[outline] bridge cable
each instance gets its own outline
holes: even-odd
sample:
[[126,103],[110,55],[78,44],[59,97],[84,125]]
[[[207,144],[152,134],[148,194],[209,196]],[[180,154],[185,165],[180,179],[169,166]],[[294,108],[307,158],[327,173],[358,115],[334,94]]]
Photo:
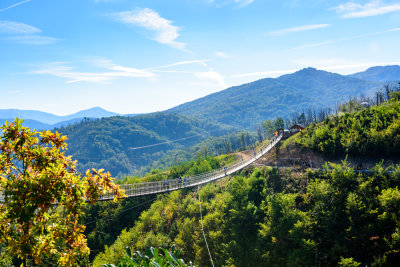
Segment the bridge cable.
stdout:
[[201,224],[201,228],[206,245],[211,262],[212,266],[214,267],[214,264],[211,253],[209,249],[209,248],[206,237],[204,231],[203,219],[202,212],[201,204],[200,191],[200,186],[198,186],[198,192],[199,202],[200,210]]
[[178,139],[167,141],[160,143],[159,143],[148,145],[137,147],[129,147],[130,150],[135,150],[145,148],[157,146],[165,144],[173,143],[178,141],[185,140],[191,138],[198,137],[196,136],[200,136],[203,134],[198,134],[194,135]]

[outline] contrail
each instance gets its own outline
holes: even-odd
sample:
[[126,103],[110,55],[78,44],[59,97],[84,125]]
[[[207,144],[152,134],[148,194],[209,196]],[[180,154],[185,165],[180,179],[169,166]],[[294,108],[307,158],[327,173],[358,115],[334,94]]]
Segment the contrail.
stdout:
[[24,3],[32,1],[30,0],[25,0],[23,1],[22,1],[18,3],[15,4],[3,9],[0,9],[0,12],[2,12],[9,9]]

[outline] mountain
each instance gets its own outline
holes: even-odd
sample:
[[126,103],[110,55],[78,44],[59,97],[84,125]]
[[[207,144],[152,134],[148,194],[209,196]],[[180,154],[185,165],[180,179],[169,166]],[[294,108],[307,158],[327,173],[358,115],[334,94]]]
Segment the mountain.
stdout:
[[[24,121],[23,126],[30,127],[28,128],[39,130],[51,129],[53,128],[51,125],[40,122],[35,120],[27,119],[25,120]],[[6,121],[11,122],[15,119],[4,119],[0,118],[0,125],[6,124],[5,123]]]
[[226,134],[233,128],[217,123],[199,120],[176,114],[156,113],[143,115],[131,117],[125,116],[117,116],[99,119],[87,119],[75,124],[57,129],[55,129],[68,137],[68,155],[72,155],[74,159],[78,160],[80,170],[85,170],[91,168],[103,168],[109,171],[114,175],[130,173],[152,162],[161,158],[165,153],[174,149],[181,149],[190,147],[202,141],[211,136],[220,136]]
[[370,81],[386,82],[393,81],[399,81],[400,79],[400,66],[396,65],[393,65],[389,66],[380,66],[372,67],[363,72],[355,73],[347,76],[351,77]]
[[[70,125],[81,121],[85,118],[74,118],[76,119],[72,119],[64,121],[59,122],[55,124],[49,124],[43,123],[39,121],[30,119],[25,119],[23,123],[24,126],[33,129],[40,131],[45,130],[51,130],[55,128],[58,128]],[[8,119],[1,119],[0,117],[0,125],[4,124],[6,121],[11,122],[15,119],[12,118]]]
[[178,106],[168,110],[168,112],[200,117],[207,119],[212,119],[222,123],[239,127],[250,129],[258,123],[268,119],[272,119],[278,116],[285,117],[290,115],[296,111],[301,112],[304,108],[311,107],[318,108],[332,106],[349,96],[355,96],[361,94],[366,94],[379,88],[383,84],[373,81],[367,81],[319,70],[312,68],[306,68],[292,74],[284,75],[276,79],[268,78],[242,85],[233,87]]
[[93,108],[81,111],[78,112],[70,115],[64,116],[62,116],[63,120],[62,121],[70,120],[78,118],[85,118],[83,117],[92,118],[98,118],[115,116],[120,115],[120,114],[108,111],[105,110],[99,107],[95,107]]
[[97,118],[115,116],[120,114],[107,111],[99,107],[89,109],[85,110],[72,114],[64,116],[59,116],[49,113],[33,110],[4,109],[0,109],[0,117],[4,120],[12,120],[16,117],[26,120],[33,120],[44,124],[51,125],[59,123],[66,121],[70,121],[74,119],[81,119],[85,117],[92,118]]

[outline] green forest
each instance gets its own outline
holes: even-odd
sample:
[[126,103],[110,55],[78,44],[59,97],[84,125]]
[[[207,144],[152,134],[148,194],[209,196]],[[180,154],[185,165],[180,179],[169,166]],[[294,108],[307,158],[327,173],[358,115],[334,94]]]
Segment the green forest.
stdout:
[[390,100],[354,113],[348,113],[338,116],[327,117],[323,122],[309,125],[301,134],[296,141],[300,145],[310,148],[327,155],[333,157],[340,155],[363,156],[367,156],[379,159],[386,157],[399,158],[400,154],[400,92],[391,92]]
[[143,251],[153,246],[170,247],[175,244],[182,250],[180,256],[187,261],[192,261],[199,266],[210,266],[210,260],[201,231],[199,207],[200,201],[203,209],[204,230],[212,256],[216,266],[336,266],[344,262],[352,262],[353,266],[359,264],[371,266],[391,266],[400,260],[400,192],[398,188],[400,176],[400,166],[394,166],[385,169],[379,164],[369,173],[356,172],[344,162],[340,165],[327,164],[323,170],[300,173],[268,167],[248,169],[230,179],[207,185],[199,191],[182,192],[178,191],[158,198],[149,209],[142,213],[132,228],[123,230],[114,243],[97,256],[94,261],[94,266],[100,266],[104,263],[117,263],[125,254],[126,246]]
[[[340,164],[326,162],[321,169],[300,169],[263,166],[250,166],[233,175],[198,188],[186,189],[163,194],[124,199],[118,202],[107,201],[81,205],[83,209],[73,222],[82,224],[80,229],[91,252],[73,259],[78,266],[170,266],[289,266],[397,266],[400,260],[400,164],[385,165],[383,159],[398,162],[400,147],[400,92],[393,91],[372,106],[351,108],[351,101],[341,106],[340,110],[350,110],[355,112],[325,113],[321,122],[303,117],[310,122],[307,128],[286,141],[314,150],[332,158],[354,156],[375,159],[376,166],[368,170],[356,170],[344,159]],[[281,127],[285,122],[283,118],[265,122],[253,134],[245,132],[228,134],[229,129],[218,125],[195,121],[178,115],[156,113],[149,117],[117,117],[93,121],[89,120],[59,130],[70,138],[69,154],[76,158],[124,155],[128,158],[118,167],[129,166],[129,147],[139,146],[139,141],[160,142],[189,137],[199,132],[207,137],[204,141],[185,139],[180,143],[164,143],[166,153],[159,156],[159,160],[141,169],[146,175],[121,175],[116,184],[125,184],[165,180],[194,175],[221,168],[235,162],[240,156],[231,152],[255,146],[277,126]],[[0,266],[18,266],[22,262],[14,256],[7,245],[0,244]],[[57,263],[56,258],[44,255],[36,262],[28,257],[28,265],[47,266]],[[18,150],[27,134],[21,133],[21,140],[14,138],[15,130],[2,138],[11,138],[14,143],[0,148]],[[48,131],[40,134],[46,140],[64,145],[65,137]],[[50,171],[58,170],[61,174],[76,173],[73,165],[69,173],[53,166],[51,155],[43,151]],[[211,137],[210,132],[217,129],[226,135]],[[181,151],[186,151],[190,156],[176,160]],[[90,168],[93,163],[82,161],[80,168]],[[140,157],[153,157],[157,152],[150,147],[151,153]],[[86,172],[90,181],[98,172]],[[59,159],[70,160],[61,152]],[[32,165],[42,164],[40,160],[33,160]],[[30,139],[35,140],[36,133],[30,133]],[[128,139],[133,134],[140,139]],[[113,162],[98,161],[98,165]],[[3,162],[9,162],[7,157],[2,157]],[[175,132],[168,129],[186,129]],[[52,214],[62,216],[61,211]],[[16,167],[25,167],[23,162]],[[107,173],[105,180],[111,181]],[[89,144],[90,149],[83,149]]]
[[103,168],[110,171],[112,175],[120,178],[126,175],[144,175],[154,169],[165,169],[176,164],[192,160],[199,154],[204,155],[220,155],[240,150],[253,145],[260,140],[254,132],[240,131],[232,127],[218,123],[196,119],[185,116],[160,112],[156,113],[131,117],[118,116],[99,119],[86,119],[80,122],[63,128],[55,129],[68,137],[68,154],[78,161],[78,169],[82,171],[92,168]]
[[[301,171],[268,167],[258,167],[248,168],[231,178],[226,178],[213,184],[206,185],[200,190],[178,191],[157,198],[144,200],[150,207],[137,215],[130,225],[104,247],[104,251],[97,254],[93,261],[94,267],[106,263],[118,263],[126,254],[126,246],[133,250],[146,251],[152,247],[171,248],[174,244],[181,250],[180,256],[186,263],[191,261],[197,266],[211,266],[211,261],[201,229],[200,218],[200,203],[203,210],[204,232],[215,266],[393,266],[400,261],[400,190],[400,165],[385,166],[380,162],[370,171],[355,171],[345,160],[341,164],[326,163],[322,169]],[[393,159],[399,156],[393,141],[399,136],[399,103],[398,92],[393,92],[389,100],[367,108],[356,108],[357,112],[325,116],[321,123],[310,123],[306,130],[292,138],[298,145],[308,147],[333,157],[347,154],[375,158],[378,163],[382,158]],[[333,139],[341,140],[339,145],[329,149]],[[264,131],[268,133],[269,125],[264,124]],[[160,172],[154,171],[152,175],[160,176]],[[124,182],[133,181],[127,178]]]
[[[180,115],[160,113],[130,117],[119,116],[99,119],[86,119],[79,123],[75,124],[55,130],[68,137],[68,149],[67,153],[79,162],[78,169],[83,170],[93,168],[103,168],[108,170],[115,176],[120,176],[125,174],[129,174],[155,161],[162,160],[164,156],[170,160],[169,156],[173,154],[172,150],[182,150],[194,146],[212,136],[217,137],[229,133],[233,129],[226,125],[198,120]],[[179,157],[177,156],[169,165],[182,161],[190,160],[188,153],[182,153]]]

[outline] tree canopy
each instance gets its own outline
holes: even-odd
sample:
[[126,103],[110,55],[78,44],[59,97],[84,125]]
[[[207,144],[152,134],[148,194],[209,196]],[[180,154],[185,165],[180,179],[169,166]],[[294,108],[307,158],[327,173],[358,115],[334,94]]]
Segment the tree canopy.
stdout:
[[6,245],[9,252],[22,260],[25,267],[29,260],[39,264],[46,260],[62,266],[70,266],[80,258],[88,255],[90,251],[83,233],[85,229],[83,223],[84,209],[88,202],[94,202],[102,193],[111,192],[115,193],[115,200],[125,195],[114,182],[110,174],[101,169],[88,171],[84,175],[76,171],[76,162],[64,154],[67,148],[66,137],[49,131],[37,132],[21,125],[22,121],[16,118],[15,122],[7,123],[1,127],[2,131],[0,146],[0,243]]

